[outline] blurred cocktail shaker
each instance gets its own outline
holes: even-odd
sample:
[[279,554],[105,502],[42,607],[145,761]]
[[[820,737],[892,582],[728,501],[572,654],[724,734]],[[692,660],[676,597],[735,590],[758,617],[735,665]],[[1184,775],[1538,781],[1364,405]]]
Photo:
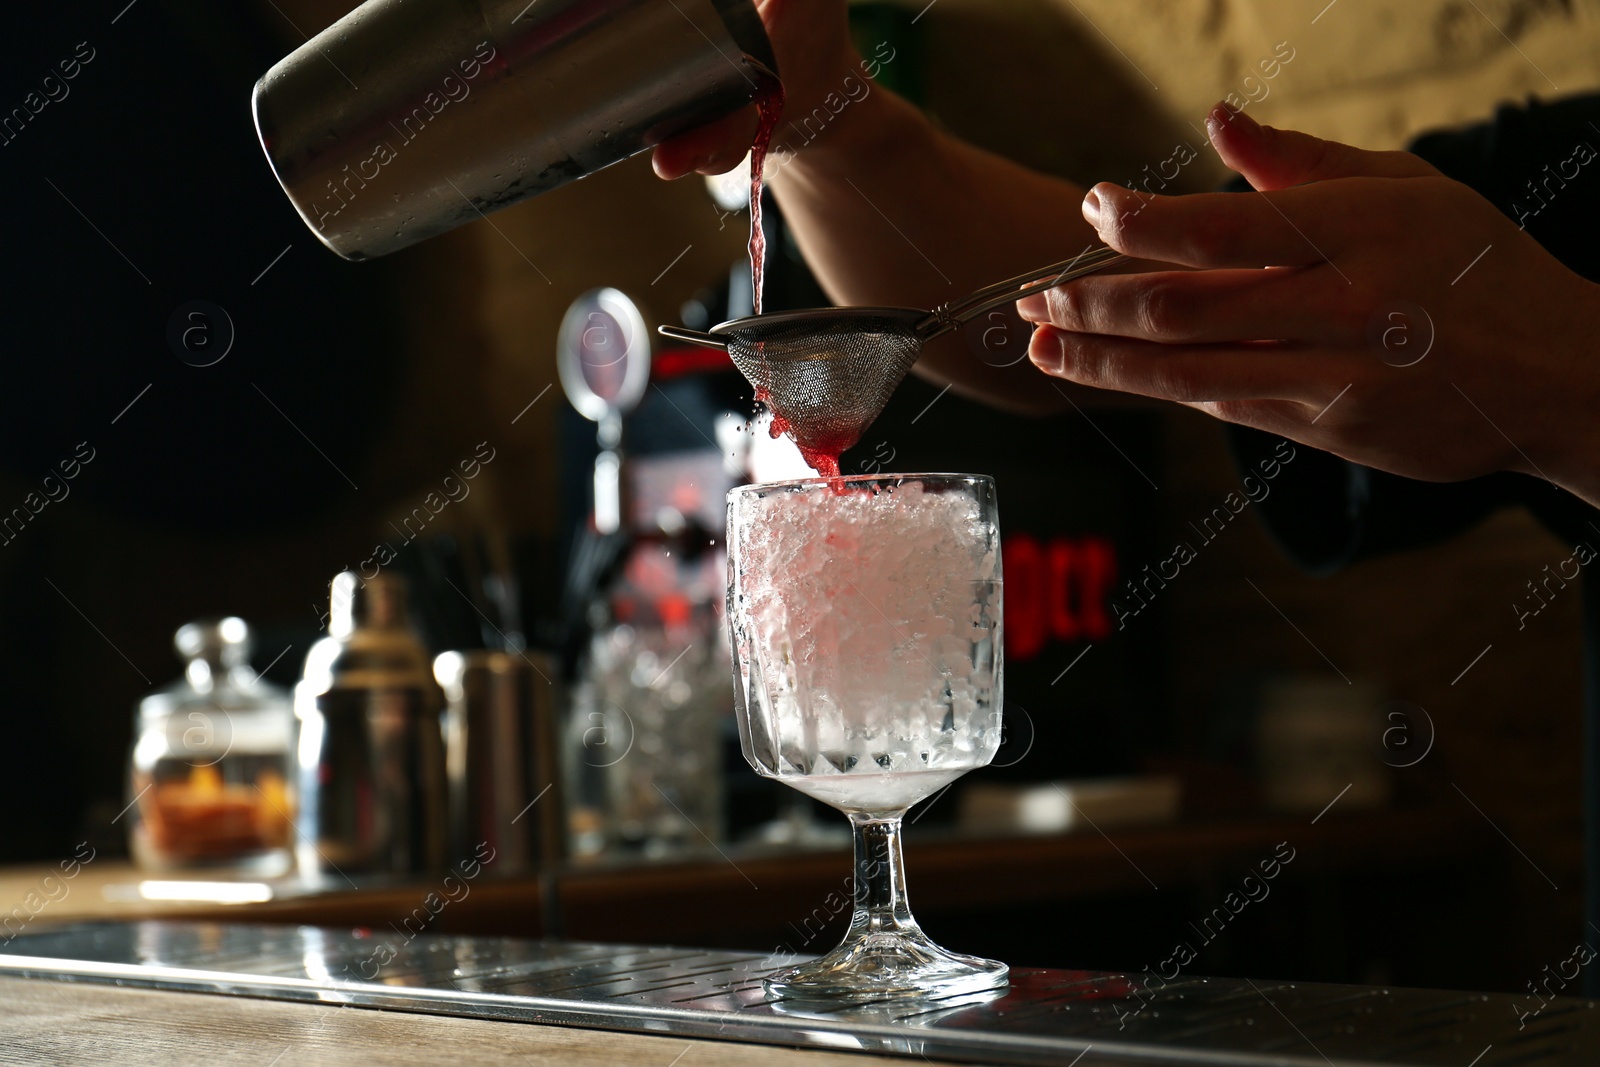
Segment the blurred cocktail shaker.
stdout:
[[255,87],[253,105],[257,130],[274,172],[302,217],[328,248],[351,260],[394,251],[634,155],[679,132],[729,114],[769,89],[777,67],[752,0],[369,0],[273,66]]
[[332,579],[328,635],[312,647],[294,697],[300,728],[297,762],[301,794],[296,840],[297,862],[302,873],[421,872],[442,870],[447,860],[448,802],[443,728],[444,699],[421,644],[408,620],[404,578],[384,571],[365,579],[351,571]]

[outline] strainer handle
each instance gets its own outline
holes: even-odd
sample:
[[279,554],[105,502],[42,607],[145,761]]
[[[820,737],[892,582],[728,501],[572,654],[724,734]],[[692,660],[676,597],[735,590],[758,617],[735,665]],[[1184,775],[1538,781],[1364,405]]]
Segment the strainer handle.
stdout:
[[664,325],[658,325],[657,330],[658,334],[670,338],[710,348],[726,351],[728,346],[727,338],[718,335],[686,328]]
[[982,288],[961,299],[937,308],[917,325],[917,334],[924,340],[937,336],[985,312],[1028,295],[1053,288],[1079,277],[1101,270],[1127,258],[1110,247],[1103,247],[1087,249],[1071,259],[1052,264]]

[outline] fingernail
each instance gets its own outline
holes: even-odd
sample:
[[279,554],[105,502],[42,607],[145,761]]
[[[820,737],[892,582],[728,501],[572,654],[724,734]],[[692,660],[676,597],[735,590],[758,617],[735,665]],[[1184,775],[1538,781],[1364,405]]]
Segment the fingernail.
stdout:
[[1248,135],[1258,133],[1262,127],[1242,109],[1236,111],[1228,107],[1226,103],[1218,103],[1207,116],[1206,123],[1209,136],[1214,140],[1222,130],[1230,126],[1235,126],[1238,132]]
[[1102,206],[1100,196],[1094,189],[1090,189],[1085,195],[1081,208],[1083,217],[1090,225],[1099,228],[1102,211]]
[[1020,299],[1016,302],[1016,308],[1019,316],[1026,321],[1036,323],[1046,321],[1048,317],[1048,301],[1045,293],[1034,293]]
[[1137,214],[1144,207],[1144,198],[1135,190],[1104,181],[1086,193],[1082,208],[1083,218],[1103,234],[1117,226],[1120,218]]
[[1029,359],[1040,370],[1053,375],[1059,375],[1064,367],[1066,352],[1065,338],[1060,331],[1048,326],[1041,326],[1034,333],[1029,346]]

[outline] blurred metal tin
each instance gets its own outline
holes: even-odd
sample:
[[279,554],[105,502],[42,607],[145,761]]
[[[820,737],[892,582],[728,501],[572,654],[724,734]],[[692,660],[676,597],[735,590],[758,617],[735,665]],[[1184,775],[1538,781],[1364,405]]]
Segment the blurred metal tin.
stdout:
[[560,692],[556,665],[539,652],[449,651],[434,658],[434,675],[447,697],[445,728],[450,805],[451,851],[455,858],[494,856],[484,866],[496,875],[523,874],[554,864],[562,855],[561,790],[556,782],[557,762],[553,739]]

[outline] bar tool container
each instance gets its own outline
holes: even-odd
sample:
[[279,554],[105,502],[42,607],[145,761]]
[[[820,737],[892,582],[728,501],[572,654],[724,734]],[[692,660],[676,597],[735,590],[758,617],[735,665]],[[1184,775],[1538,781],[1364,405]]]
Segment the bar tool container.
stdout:
[[300,723],[298,765],[301,799],[296,845],[300,871],[307,875],[346,875],[353,872],[419,873],[443,870],[447,859],[448,801],[443,727],[444,698],[407,614],[407,587],[402,577],[384,571],[368,579],[345,571],[332,580],[328,634],[308,652],[303,679],[295,690],[295,711]]
[[562,790],[557,786],[553,722],[559,702],[558,667],[543,653],[472,650],[444,652],[434,659],[434,673],[448,700],[445,724],[451,820],[451,854],[455,859],[492,853],[494,872],[503,875],[526,873],[560,859]]

